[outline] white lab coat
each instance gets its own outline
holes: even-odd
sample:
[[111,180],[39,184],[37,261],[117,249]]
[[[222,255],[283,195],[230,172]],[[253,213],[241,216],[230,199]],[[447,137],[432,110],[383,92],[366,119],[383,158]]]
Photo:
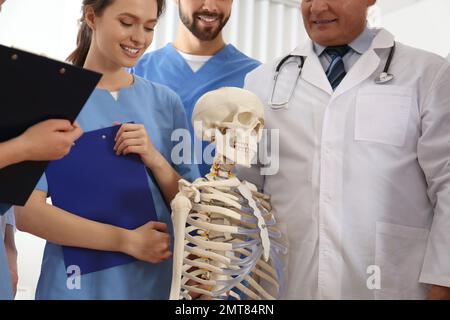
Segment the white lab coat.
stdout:
[[[395,76],[394,80],[384,85],[375,85],[374,80],[383,70],[395,37],[382,28],[374,40],[372,46],[350,70],[334,93],[310,41],[305,46],[297,48],[294,52],[307,58],[293,98],[286,109],[274,110],[267,105],[272,91],[274,70],[278,61],[263,65],[247,76],[245,88],[255,92],[266,105],[266,129],[280,129],[280,167],[277,175],[261,176],[259,167],[238,170],[238,176],[253,182],[272,196],[272,202],[280,224],[287,232],[290,247],[287,265],[288,283],[285,299],[424,299],[431,283],[450,287],[450,65],[441,57],[397,43],[397,48],[390,70]],[[287,98],[298,73],[297,63],[289,63],[283,70],[279,78],[277,101]]]

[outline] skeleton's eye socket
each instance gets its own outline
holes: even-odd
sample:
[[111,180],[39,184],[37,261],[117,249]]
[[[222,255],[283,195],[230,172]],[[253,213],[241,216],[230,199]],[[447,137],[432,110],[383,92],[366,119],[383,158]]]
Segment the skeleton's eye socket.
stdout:
[[259,132],[262,126],[261,122],[260,124],[259,122],[254,129],[255,132]]
[[253,116],[251,112],[243,112],[239,114],[237,118],[240,123],[244,125],[248,125],[252,122]]

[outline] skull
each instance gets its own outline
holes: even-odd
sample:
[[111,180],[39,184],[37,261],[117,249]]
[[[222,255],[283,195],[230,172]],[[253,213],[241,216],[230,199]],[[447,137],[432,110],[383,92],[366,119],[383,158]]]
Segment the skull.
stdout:
[[262,135],[262,131],[264,124],[264,106],[256,95],[249,91],[243,89],[231,87],[227,87],[212,91],[202,96],[197,103],[194,109],[192,118],[194,130],[198,139],[216,143],[216,153],[224,157],[233,164],[238,164],[243,166],[250,167],[251,163],[257,152],[257,145]]

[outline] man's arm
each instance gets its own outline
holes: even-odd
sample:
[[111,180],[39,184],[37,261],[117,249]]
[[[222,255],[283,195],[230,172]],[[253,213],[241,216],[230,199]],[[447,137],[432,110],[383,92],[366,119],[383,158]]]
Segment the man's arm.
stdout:
[[13,164],[25,161],[25,152],[22,151],[20,145],[20,140],[16,138],[2,143],[0,143],[0,169]]

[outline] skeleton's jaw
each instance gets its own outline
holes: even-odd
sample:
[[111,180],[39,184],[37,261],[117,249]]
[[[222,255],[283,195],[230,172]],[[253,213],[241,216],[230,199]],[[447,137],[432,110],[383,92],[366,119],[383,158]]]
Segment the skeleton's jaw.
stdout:
[[221,130],[217,129],[215,130],[214,139],[216,146],[216,153],[221,156],[220,160],[229,165],[235,165],[237,164],[249,168],[252,166],[252,160],[256,157],[257,151],[258,135],[251,130],[244,129],[228,128],[224,135]]

